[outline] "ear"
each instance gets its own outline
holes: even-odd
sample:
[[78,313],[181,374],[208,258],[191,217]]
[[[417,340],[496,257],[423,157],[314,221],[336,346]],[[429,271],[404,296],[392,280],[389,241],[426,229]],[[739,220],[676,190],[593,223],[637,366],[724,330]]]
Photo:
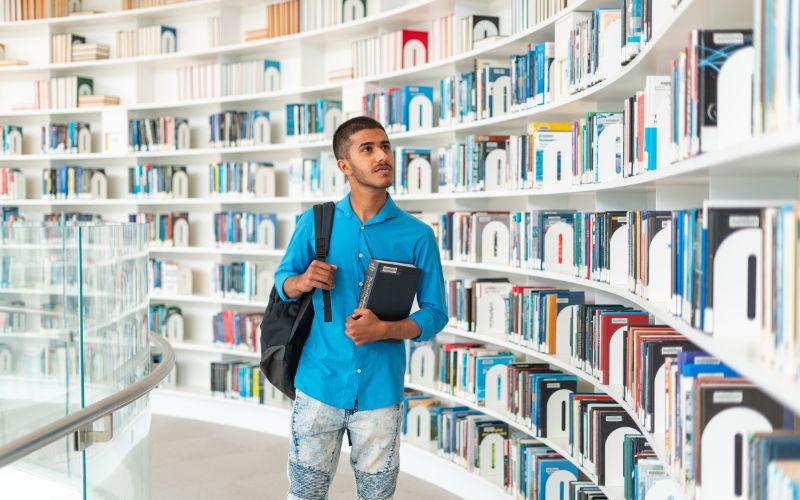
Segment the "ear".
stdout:
[[341,172],[345,174],[346,176],[350,176],[352,174],[352,170],[350,166],[348,161],[345,159],[341,159],[337,160],[337,166]]

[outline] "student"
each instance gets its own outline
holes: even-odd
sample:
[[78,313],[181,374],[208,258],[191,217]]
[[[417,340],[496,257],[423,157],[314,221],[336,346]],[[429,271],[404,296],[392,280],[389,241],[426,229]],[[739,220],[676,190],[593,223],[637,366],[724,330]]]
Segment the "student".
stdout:
[[[352,445],[350,456],[359,499],[372,500],[392,498],[399,473],[399,450],[405,363],[404,343],[380,342],[385,339],[412,339],[420,342],[430,339],[446,325],[448,319],[445,307],[444,284],[437,242],[432,231],[426,224],[397,207],[386,190],[394,180],[393,156],[388,136],[380,123],[366,116],[345,121],[334,134],[333,147],[338,167],[348,178],[351,193],[336,203],[328,259],[325,263],[314,260],[314,210],[307,210],[301,216],[275,277],[276,288],[283,300],[292,300],[316,288],[330,291],[332,322],[324,323],[322,292],[316,291],[313,296],[314,320],[295,377],[296,396],[291,417],[291,435],[287,471],[290,484],[288,499],[322,499],[326,497],[338,460],[344,433]],[[422,270],[416,294],[419,310],[404,320],[388,322],[378,319],[370,310],[356,308],[368,264],[371,258],[409,263]]]

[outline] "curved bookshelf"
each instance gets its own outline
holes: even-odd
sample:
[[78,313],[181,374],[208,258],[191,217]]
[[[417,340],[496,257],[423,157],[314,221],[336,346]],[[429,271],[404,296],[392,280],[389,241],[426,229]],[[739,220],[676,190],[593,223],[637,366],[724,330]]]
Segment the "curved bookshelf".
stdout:
[[226,298],[197,294],[187,295],[158,293],[150,292],[150,303],[163,303],[167,302],[171,303],[209,305],[250,308],[261,310],[266,306],[266,299],[260,300],[250,300]]
[[596,378],[572,364],[568,356],[547,354],[508,340],[463,330],[448,325],[441,333],[448,334],[494,345],[527,356],[537,359],[568,373],[591,385],[597,392],[609,395],[633,418],[642,434],[649,442],[661,461],[667,466],[664,435],[651,433],[642,426],[635,411],[625,400],[623,394],[623,387],[603,384]]
[[202,256],[211,255],[226,255],[239,256],[262,257],[281,257],[285,253],[285,249],[270,249],[254,247],[238,247],[234,246],[222,247],[179,247],[155,246],[151,245],[149,249],[149,253],[163,255],[169,254],[178,255],[198,255]]
[[569,284],[610,294],[620,300],[630,303],[651,314],[656,318],[674,329],[701,349],[717,357],[746,378],[752,381],[771,397],[796,413],[800,411],[800,382],[793,380],[762,361],[758,349],[739,338],[729,340],[716,338],[711,334],[698,330],[680,318],[673,315],[664,304],[654,303],[621,287],[564,274],[508,266],[447,261],[442,261],[443,266],[521,276]]
[[[288,438],[289,434],[289,410],[285,408],[251,403],[243,401],[210,396],[208,392],[188,388],[179,390],[166,388],[161,388],[152,392],[150,397],[151,407],[154,414],[198,420],[206,422],[237,427]],[[463,498],[471,500],[482,500],[488,498],[503,500],[513,500],[502,489],[446,459],[402,441],[401,448],[401,471],[422,479]]]
[[214,344],[191,342],[186,342],[170,341],[170,345],[177,351],[184,351],[209,354],[233,356],[241,358],[254,359],[260,359],[260,355],[258,352],[254,352],[220,346]]
[[37,29],[53,25],[63,26],[70,25],[87,25],[101,22],[115,21],[127,18],[142,18],[159,16],[165,14],[182,13],[190,10],[196,13],[199,8],[215,7],[224,0],[193,0],[191,1],[177,2],[166,5],[125,10],[120,10],[91,14],[79,14],[61,17],[55,17],[40,19],[20,21],[0,22],[0,30],[6,31],[11,30]]
[[[406,382],[405,387],[416,390],[430,395],[441,400],[469,407],[482,412],[489,416],[505,422],[520,431],[525,433],[551,448],[557,453],[561,455],[577,466],[580,471],[595,484],[597,483],[596,477],[589,471],[579,464],[568,451],[568,444],[566,439],[549,439],[536,436],[534,432],[528,427],[517,422],[511,417],[502,413],[484,407],[467,400],[423,385],[410,383]],[[602,490],[610,500],[624,499],[624,493],[621,487],[609,486],[598,486]]]
[[[22,74],[39,72],[79,70],[98,68],[113,68],[114,66],[148,64],[165,64],[172,65],[211,58],[259,53],[272,50],[281,50],[309,43],[326,43],[344,38],[367,36],[375,33],[377,29],[399,27],[419,19],[419,17],[431,19],[445,14],[452,0],[417,0],[411,3],[370,16],[353,21],[279,37],[222,45],[214,47],[155,55],[105,59],[89,61],[16,66],[0,68],[0,73],[11,73]],[[119,18],[124,13],[146,9],[133,9],[129,11],[112,12],[81,16],[69,16],[69,18],[84,18],[88,21],[93,21]],[[195,0],[184,4],[200,4],[185,6],[192,10],[202,6],[222,4],[221,0]],[[166,13],[170,10],[163,7],[147,8],[157,14]],[[18,23],[0,23],[0,30],[7,25],[14,25]],[[35,20],[42,24],[47,20]]]

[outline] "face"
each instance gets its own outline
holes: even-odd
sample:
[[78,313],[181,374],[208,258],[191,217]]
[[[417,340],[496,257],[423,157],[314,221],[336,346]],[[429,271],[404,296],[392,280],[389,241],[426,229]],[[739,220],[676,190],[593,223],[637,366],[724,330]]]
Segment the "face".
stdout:
[[349,157],[338,161],[339,168],[348,176],[351,186],[357,183],[365,187],[384,190],[391,186],[394,178],[393,157],[390,143],[385,132],[380,129],[364,129],[350,136]]

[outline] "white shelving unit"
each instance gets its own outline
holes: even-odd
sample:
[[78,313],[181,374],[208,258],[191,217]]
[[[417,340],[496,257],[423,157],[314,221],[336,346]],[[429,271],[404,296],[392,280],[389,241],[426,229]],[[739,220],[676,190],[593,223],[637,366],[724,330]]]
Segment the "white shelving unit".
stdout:
[[[195,287],[192,295],[152,295],[151,303],[180,305],[186,318],[186,341],[174,344],[179,358],[178,391],[160,390],[153,397],[155,412],[196,418],[288,435],[286,411],[207,396],[209,358],[257,360],[257,354],[212,345],[211,317],[222,308],[263,310],[267,299],[241,300],[213,296],[209,273],[211,262],[245,258],[273,267],[284,251],[214,246],[212,212],[219,210],[277,211],[279,218],[278,246],[285,246],[291,234],[295,212],[331,197],[288,198],[285,163],[289,158],[312,156],[331,146],[328,140],[294,143],[282,141],[284,104],[319,98],[341,98],[345,95],[405,84],[434,84],[440,78],[471,68],[475,58],[506,58],[533,43],[552,40],[556,20],[567,13],[620,5],[618,0],[572,0],[563,12],[526,30],[451,57],[408,69],[330,84],[324,73],[349,60],[352,40],[403,27],[427,29],[430,20],[458,9],[496,11],[506,22],[511,11],[508,0],[494,0],[478,7],[467,0],[368,0],[369,16],[359,21],[275,39],[241,43],[242,32],[264,23],[265,2],[253,0],[196,0],[161,7],[13,23],[0,23],[0,35],[9,56],[29,60],[30,65],[0,68],[0,123],[24,126],[24,155],[0,156],[0,165],[20,168],[26,176],[27,200],[0,200],[0,206],[19,206],[34,218],[50,210],[87,210],[119,219],[134,211],[186,211],[190,213],[190,247],[151,247],[152,257],[180,261],[192,269]],[[570,209],[596,211],[648,208],[665,210],[699,206],[703,199],[797,199],[800,133],[788,131],[741,142],[733,147],[681,161],[655,171],[609,183],[497,192],[438,193],[394,196],[403,208],[416,211]],[[642,89],[646,75],[667,73],[670,61],[686,44],[690,29],[752,26],[752,0],[728,0],[721,9],[719,0],[683,0],[641,53],[614,75],[585,90],[549,104],[483,120],[389,135],[394,144],[434,148],[474,133],[520,133],[530,121],[571,120],[589,111],[621,109],[623,99]],[[764,364],[753,347],[718,340],[671,315],[665,305],[652,303],[619,287],[566,275],[504,266],[444,261],[447,276],[506,276],[519,283],[552,282],[587,290],[587,299],[622,302],[641,308],[734,368],[795,412],[800,412],[800,384]],[[265,93],[178,101],[175,66],[204,62],[241,60],[259,57],[281,60],[283,90]],[[64,64],[49,63],[49,35],[65,32],[87,33],[91,41],[112,44],[115,30],[162,23],[178,27],[179,53],[162,55]],[[188,117],[192,131],[192,149],[153,152],[101,151],[104,131],[123,120],[160,114]],[[70,74],[92,76],[97,93],[119,95],[123,104],[109,107],[11,111],[11,106],[31,95],[33,79]],[[207,190],[207,163],[222,160],[273,161],[279,177],[276,197],[238,199],[209,197]],[[208,148],[207,116],[212,112],[255,108],[269,109],[273,123],[273,144],[231,148]],[[67,163],[107,169],[110,199],[49,200],[36,198],[40,169]],[[468,498],[500,498],[498,488],[429,453],[403,447],[404,466],[416,469],[412,473]],[[127,198],[127,167],[138,162],[185,164],[190,177],[189,198]],[[91,122],[95,152],[77,155],[38,154],[38,126],[71,118]],[[618,387],[604,386],[563,358],[546,355],[501,339],[448,328],[445,333],[496,345],[552,364],[615,399],[633,416]],[[207,17],[221,15],[222,46],[203,48]],[[429,388],[412,386],[443,400],[475,407],[471,402]],[[661,459],[665,459],[663,437],[644,433]],[[531,434],[506,416],[479,409]],[[568,456],[565,443],[549,441],[548,445]],[[606,491],[610,498],[622,498],[622,492],[613,488]]]

